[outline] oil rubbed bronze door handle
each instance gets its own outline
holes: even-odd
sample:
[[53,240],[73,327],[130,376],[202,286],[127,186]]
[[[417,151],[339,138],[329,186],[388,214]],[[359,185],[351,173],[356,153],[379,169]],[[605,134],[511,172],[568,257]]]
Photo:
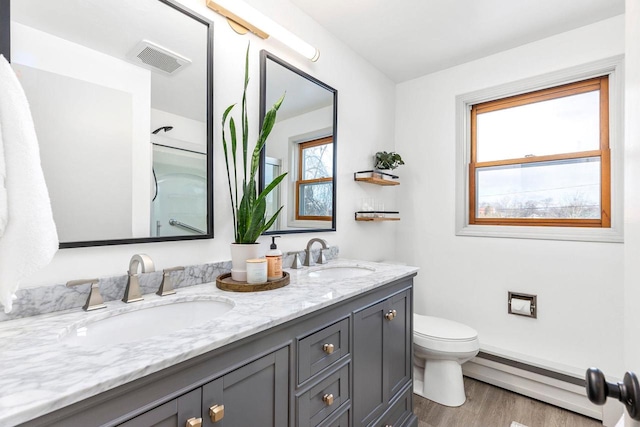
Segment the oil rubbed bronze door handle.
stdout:
[[640,383],[637,376],[632,372],[626,372],[622,382],[614,383],[606,382],[603,372],[596,368],[588,368],[586,375],[586,382],[587,396],[592,403],[603,406],[608,396],[617,399],[625,405],[630,416],[633,420],[640,421]]

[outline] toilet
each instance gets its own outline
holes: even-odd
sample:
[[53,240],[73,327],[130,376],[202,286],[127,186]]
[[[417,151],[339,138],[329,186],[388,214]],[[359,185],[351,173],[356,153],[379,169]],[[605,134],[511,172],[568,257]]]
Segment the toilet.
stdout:
[[440,404],[453,407],[462,405],[466,401],[461,365],[477,355],[479,348],[479,343],[477,332],[469,326],[449,320],[430,316],[413,314],[414,330],[413,334],[414,344],[414,393]]

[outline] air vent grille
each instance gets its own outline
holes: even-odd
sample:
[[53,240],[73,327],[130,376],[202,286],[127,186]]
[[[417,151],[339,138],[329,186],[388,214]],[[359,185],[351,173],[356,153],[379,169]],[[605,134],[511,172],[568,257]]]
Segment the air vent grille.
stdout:
[[140,43],[139,42],[130,54],[129,57],[133,62],[155,71],[160,71],[166,74],[173,75],[192,62],[190,60],[169,50],[143,39]]

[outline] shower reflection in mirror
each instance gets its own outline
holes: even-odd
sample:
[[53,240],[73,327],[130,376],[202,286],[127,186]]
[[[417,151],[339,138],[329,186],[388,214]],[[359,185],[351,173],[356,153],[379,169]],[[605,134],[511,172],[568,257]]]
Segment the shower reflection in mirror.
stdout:
[[174,146],[165,145],[160,142],[169,142],[169,138],[165,141],[156,136],[161,131],[165,133],[173,129],[173,126],[163,126],[152,132],[153,162],[152,171],[153,175],[154,193],[152,198],[151,215],[152,219],[150,232],[152,237],[206,234],[206,227],[207,213],[206,208],[207,186],[206,180],[207,174],[206,152],[201,152],[179,147],[180,143],[174,140],[172,142]]
[[171,240],[213,238],[213,191],[212,176],[213,154],[212,23],[174,2],[155,0],[109,0],[109,8],[101,0],[11,0],[11,63],[27,95],[39,141],[42,166],[62,247],[70,247]]

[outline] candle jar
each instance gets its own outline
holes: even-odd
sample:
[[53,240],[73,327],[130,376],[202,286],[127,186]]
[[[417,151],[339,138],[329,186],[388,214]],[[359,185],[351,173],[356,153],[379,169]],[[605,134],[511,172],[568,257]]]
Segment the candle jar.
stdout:
[[248,259],[246,262],[247,279],[247,283],[252,284],[264,283],[267,282],[267,260],[264,258],[257,259]]

